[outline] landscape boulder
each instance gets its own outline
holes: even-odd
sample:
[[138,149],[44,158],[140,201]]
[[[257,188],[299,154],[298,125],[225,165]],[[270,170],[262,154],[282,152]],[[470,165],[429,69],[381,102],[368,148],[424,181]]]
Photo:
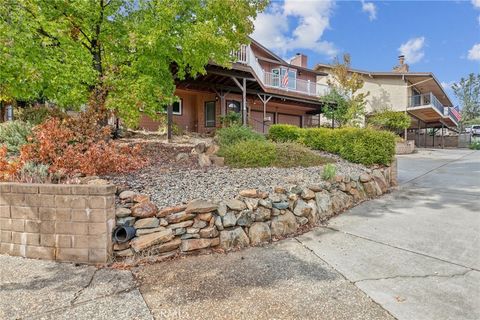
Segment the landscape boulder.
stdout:
[[141,218],[146,218],[153,217],[157,214],[158,210],[155,204],[149,201],[144,201],[146,202],[141,202],[134,205],[131,209],[132,213],[130,214],[134,217]]
[[220,245],[223,249],[228,250],[234,248],[238,248],[247,247],[250,242],[248,237],[241,226],[231,230],[225,230],[220,232]]

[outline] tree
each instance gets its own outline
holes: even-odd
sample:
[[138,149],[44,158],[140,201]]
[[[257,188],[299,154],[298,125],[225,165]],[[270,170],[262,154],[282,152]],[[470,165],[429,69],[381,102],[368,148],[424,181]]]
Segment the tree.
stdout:
[[404,112],[395,111],[389,108],[385,108],[374,113],[368,120],[369,124],[373,125],[375,127],[380,129],[387,130],[398,133],[410,127],[411,123],[411,117]]
[[462,77],[458,83],[454,83],[452,87],[455,95],[460,101],[461,105],[462,122],[470,120],[476,118],[480,118],[480,74],[475,75],[474,73],[470,73],[467,79]]
[[331,87],[331,92],[322,98],[327,104],[327,106],[325,114],[327,118],[336,120],[342,126],[347,125],[354,126],[358,126],[362,123],[362,119],[365,114],[366,99],[370,92],[362,93],[356,93],[363,87],[364,83],[361,75],[350,70],[351,59],[348,54],[344,54],[342,64],[336,59],[332,66],[332,78],[327,80],[327,84]]
[[46,100],[62,107],[80,107],[85,104],[98,111],[115,110],[119,116],[131,124],[137,122],[140,111],[152,116],[174,101],[175,80],[205,74],[205,66],[211,61],[223,66],[229,66],[232,62],[231,51],[249,42],[248,36],[253,30],[253,20],[258,12],[266,5],[265,0],[95,0],[84,1],[63,0],[0,0],[0,101],[30,100]]

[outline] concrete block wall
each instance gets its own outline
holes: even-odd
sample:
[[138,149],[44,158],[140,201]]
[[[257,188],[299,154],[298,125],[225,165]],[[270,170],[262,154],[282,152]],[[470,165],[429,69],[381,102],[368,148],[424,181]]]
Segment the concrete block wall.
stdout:
[[115,193],[116,187],[112,185],[71,185],[49,184],[0,183],[0,254],[5,254],[30,258],[86,263],[106,263],[110,258],[112,251],[111,233],[115,223]]

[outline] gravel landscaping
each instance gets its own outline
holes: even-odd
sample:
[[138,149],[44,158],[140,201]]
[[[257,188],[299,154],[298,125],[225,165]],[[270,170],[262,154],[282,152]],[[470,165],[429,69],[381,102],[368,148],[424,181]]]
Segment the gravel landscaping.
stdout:
[[[294,185],[306,186],[310,184],[320,183],[322,179],[322,166],[315,167],[281,168],[260,168],[232,169],[225,167],[211,167],[204,169],[200,169],[196,166],[184,165],[192,163],[191,159],[197,157],[189,153],[189,158],[174,162],[168,169],[159,157],[152,165],[140,171],[124,175],[111,176],[107,178],[118,185],[123,185],[144,194],[150,195],[151,199],[160,207],[164,207],[184,203],[197,198],[221,199],[232,198],[242,189],[253,188],[266,191],[271,191],[273,187],[279,185],[283,186]],[[350,163],[334,155],[320,151],[320,155],[333,159],[337,168],[337,175],[346,175],[355,176],[369,170],[364,166]],[[174,153],[167,153],[169,158],[174,158]]]

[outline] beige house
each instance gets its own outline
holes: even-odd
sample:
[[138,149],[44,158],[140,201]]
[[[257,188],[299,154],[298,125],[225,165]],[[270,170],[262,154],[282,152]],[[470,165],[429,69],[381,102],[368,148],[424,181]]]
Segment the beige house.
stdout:
[[[367,115],[386,107],[399,112],[407,112],[412,118],[411,130],[416,130],[428,128],[438,129],[443,128],[455,130],[459,123],[460,117],[458,113],[454,110],[452,102],[438,80],[433,73],[427,72],[410,72],[409,67],[404,60],[404,56],[400,56],[398,65],[393,68],[393,71],[387,72],[375,72],[353,69],[350,70],[361,75],[364,81],[364,86],[360,92],[370,92],[367,101],[366,111]],[[326,77],[317,77],[317,84],[327,84],[328,79],[331,78],[331,66],[326,64],[317,64],[314,70],[330,74]]]

